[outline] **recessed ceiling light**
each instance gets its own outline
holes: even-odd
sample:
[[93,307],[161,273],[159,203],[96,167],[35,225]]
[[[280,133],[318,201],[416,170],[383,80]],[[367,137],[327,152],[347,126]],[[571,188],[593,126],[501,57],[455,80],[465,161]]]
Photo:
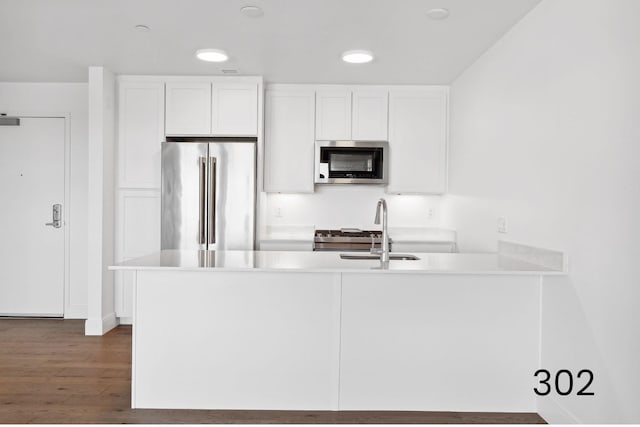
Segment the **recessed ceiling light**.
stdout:
[[197,58],[203,61],[212,62],[224,62],[228,60],[228,55],[225,51],[217,49],[201,49],[196,52]]
[[363,63],[367,63],[373,60],[373,54],[371,51],[363,50],[350,50],[352,51],[347,51],[342,54],[342,60],[349,63],[353,63],[358,64]]
[[262,17],[264,14],[262,9],[256,6],[245,6],[240,9],[241,13],[247,17],[256,18]]
[[150,29],[150,27],[146,25],[140,24],[136,25],[135,25],[134,29],[135,29],[142,32],[151,30]]
[[435,8],[427,11],[426,13],[428,17],[434,20],[443,20],[447,18],[448,18],[450,13],[448,9],[442,8]]

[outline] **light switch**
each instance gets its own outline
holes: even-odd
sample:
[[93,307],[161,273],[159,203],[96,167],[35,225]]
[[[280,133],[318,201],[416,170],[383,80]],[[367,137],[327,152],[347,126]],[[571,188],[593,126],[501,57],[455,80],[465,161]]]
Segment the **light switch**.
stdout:
[[503,217],[499,217],[497,220],[497,231],[500,233],[507,233],[507,222],[506,218]]

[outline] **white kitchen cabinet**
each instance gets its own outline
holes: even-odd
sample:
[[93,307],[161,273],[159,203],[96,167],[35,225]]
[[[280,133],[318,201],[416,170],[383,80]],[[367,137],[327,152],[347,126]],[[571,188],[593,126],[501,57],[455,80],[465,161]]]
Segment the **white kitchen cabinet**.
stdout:
[[255,83],[236,83],[214,82],[212,90],[212,134],[222,136],[256,136],[258,132],[258,85]]
[[389,99],[389,184],[386,192],[393,193],[438,194],[446,192],[446,173],[448,126],[448,88],[444,87],[414,88],[391,89]]
[[312,193],[314,189],[314,128],[315,106],[315,91],[311,88],[302,87],[291,89],[267,89],[266,94],[265,117],[265,192],[300,193]]
[[171,82],[166,84],[166,126],[165,131],[166,135],[185,135],[202,136],[211,134],[211,121],[212,117],[211,112],[212,102],[211,83],[207,82],[203,83],[194,82],[190,83]]
[[379,274],[344,274],[341,279],[340,410],[482,411],[521,412],[535,409],[535,397],[526,385],[538,366],[539,300],[539,278],[523,276],[459,275],[427,275],[399,274],[390,276]]
[[115,271],[115,288],[114,290],[115,314],[119,319],[119,324],[132,324],[133,320],[133,286],[135,282],[135,271]]
[[336,89],[318,89],[316,96],[316,123],[315,136],[316,140],[350,140],[352,137],[351,128],[352,124],[351,120],[352,110],[351,95],[351,90],[347,88],[338,88]]
[[214,81],[213,83],[207,82],[194,82],[188,83],[172,82],[166,84],[166,135],[221,136],[256,136],[258,132],[258,84],[234,82]]
[[137,276],[136,318],[132,372],[132,408],[242,409],[333,410],[338,409],[340,313],[340,274],[278,272],[260,273],[247,272],[155,271],[138,271]]
[[118,119],[119,123],[118,138],[118,186],[126,188],[160,188],[161,142],[164,138],[164,84],[160,82],[149,83],[139,82],[120,82],[118,92]]
[[316,140],[370,140],[385,141],[388,137],[388,93],[386,89],[364,87],[352,90],[349,86],[334,88],[336,87],[327,88],[319,87],[316,96]]
[[352,92],[352,140],[385,141],[388,139],[388,91],[380,89],[359,89]]
[[[122,190],[118,192],[116,224],[116,262],[120,262],[159,251],[160,247],[160,190]],[[132,318],[132,305],[133,291],[132,287],[134,271],[118,271],[116,275],[115,303],[116,315],[121,318]]]

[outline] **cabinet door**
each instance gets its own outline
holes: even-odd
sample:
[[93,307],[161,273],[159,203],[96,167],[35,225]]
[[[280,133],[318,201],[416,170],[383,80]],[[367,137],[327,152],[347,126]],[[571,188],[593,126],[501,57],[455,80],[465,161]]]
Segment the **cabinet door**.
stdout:
[[340,410],[485,411],[499,409],[506,412],[520,412],[536,406],[530,386],[531,376],[537,367],[539,321],[538,288],[536,278],[523,276],[378,274],[342,274],[340,370]]
[[165,133],[168,135],[209,135],[211,131],[211,83],[166,83],[166,124]]
[[353,94],[352,125],[352,139],[357,140],[362,140],[385,141],[388,139],[388,92],[385,90],[355,90]]
[[[118,195],[117,204],[117,215],[116,258],[117,262],[146,255],[160,250],[160,192],[156,190],[121,190]],[[116,275],[116,288],[115,292],[116,300],[116,316],[128,318],[132,316],[132,305],[133,291],[132,287],[134,271],[118,271]]]
[[164,137],[164,83],[136,83],[126,82],[119,84],[118,111],[119,126],[118,139],[118,151],[119,187],[140,188],[160,188],[160,166],[161,142]]
[[220,136],[256,136],[258,128],[258,85],[254,83],[247,84],[225,83],[213,83],[212,104],[212,134]]
[[339,89],[337,90],[324,90],[318,91],[316,98],[316,127],[315,136],[317,140],[351,140],[351,91],[346,89]]
[[390,91],[389,108],[389,184],[386,192],[393,193],[440,194],[446,191],[446,163],[448,115],[448,88],[425,88],[423,89],[399,89]]
[[274,90],[266,90],[265,123],[265,192],[302,193],[310,193],[314,191],[314,116],[315,96],[314,91],[309,89],[291,90]]

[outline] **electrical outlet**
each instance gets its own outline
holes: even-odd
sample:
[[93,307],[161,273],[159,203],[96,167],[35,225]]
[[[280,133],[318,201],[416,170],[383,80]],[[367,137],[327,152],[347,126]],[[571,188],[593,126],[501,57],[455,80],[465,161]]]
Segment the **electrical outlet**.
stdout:
[[502,233],[507,233],[507,221],[505,217],[499,217],[497,220],[497,232]]
[[434,212],[433,208],[428,208],[427,213],[427,218],[429,219],[433,219],[434,213]]
[[282,216],[282,208],[280,207],[275,207],[273,211],[274,217],[279,218],[283,217]]

